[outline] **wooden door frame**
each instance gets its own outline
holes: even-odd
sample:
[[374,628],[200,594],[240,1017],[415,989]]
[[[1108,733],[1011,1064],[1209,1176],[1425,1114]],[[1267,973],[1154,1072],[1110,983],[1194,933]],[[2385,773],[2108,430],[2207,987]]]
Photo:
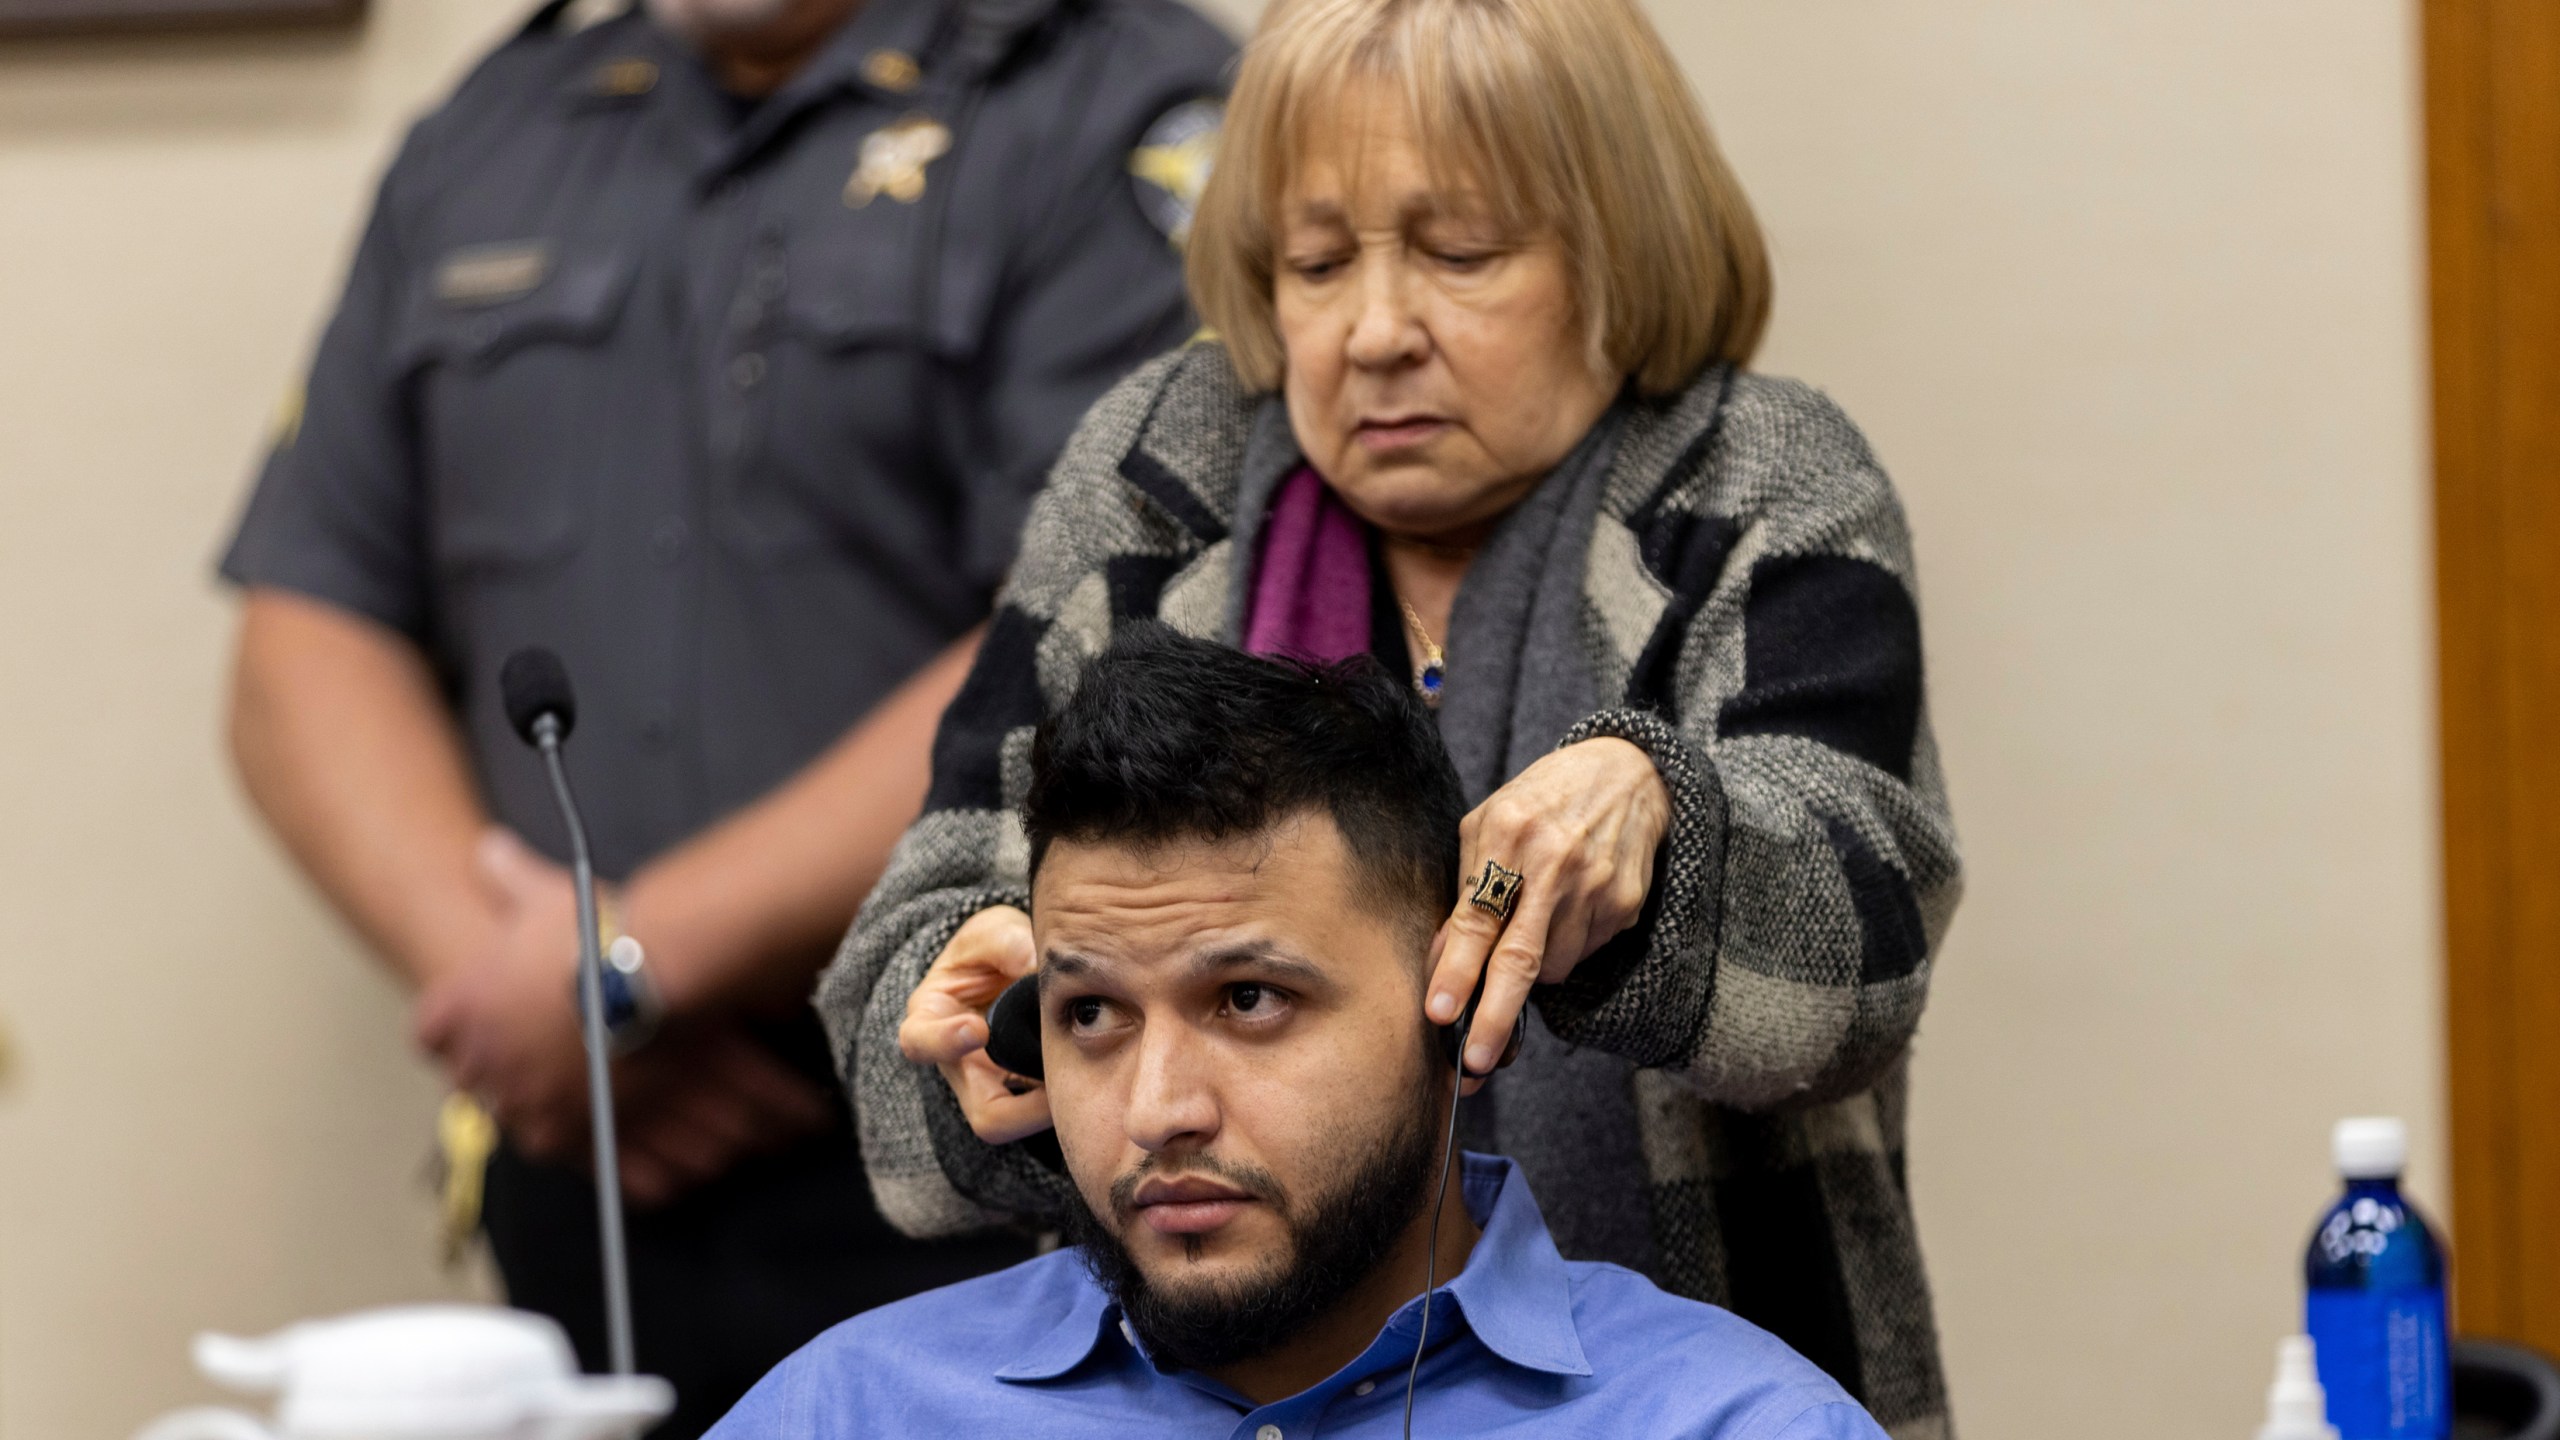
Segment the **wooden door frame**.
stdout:
[[2448,1062],[2458,1325],[2463,1332],[2521,1340],[2560,1354],[2560,5],[2548,0],[2422,0],[2432,351]]

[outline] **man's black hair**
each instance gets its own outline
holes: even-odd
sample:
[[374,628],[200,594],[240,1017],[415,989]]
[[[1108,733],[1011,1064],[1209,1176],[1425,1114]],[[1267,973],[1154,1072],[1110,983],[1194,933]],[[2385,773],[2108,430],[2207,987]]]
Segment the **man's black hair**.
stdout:
[[1296,815],[1319,810],[1331,817],[1353,858],[1362,892],[1385,914],[1411,914],[1426,937],[1455,903],[1464,794],[1432,719],[1408,685],[1366,655],[1329,665],[1259,657],[1147,623],[1128,630],[1088,666],[1071,701],[1038,728],[1024,815],[1033,874],[1055,841],[1149,844],[1194,839],[1214,842],[1258,834]]

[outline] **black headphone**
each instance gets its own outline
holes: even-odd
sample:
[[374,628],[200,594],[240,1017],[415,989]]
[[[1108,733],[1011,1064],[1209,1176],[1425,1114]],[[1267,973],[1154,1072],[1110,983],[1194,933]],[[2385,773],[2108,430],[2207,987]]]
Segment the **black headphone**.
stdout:
[[[1009,1073],[1033,1080],[1044,1079],[1037,975],[1021,977],[1006,988],[988,1012],[989,1037],[984,1048],[990,1060]],[[1483,975],[1455,1023],[1436,1026],[1439,1053],[1452,1070],[1461,1068],[1465,1035],[1472,1025],[1484,988]],[[1524,1044],[1527,1015],[1525,1006],[1495,1069],[1511,1064]]]

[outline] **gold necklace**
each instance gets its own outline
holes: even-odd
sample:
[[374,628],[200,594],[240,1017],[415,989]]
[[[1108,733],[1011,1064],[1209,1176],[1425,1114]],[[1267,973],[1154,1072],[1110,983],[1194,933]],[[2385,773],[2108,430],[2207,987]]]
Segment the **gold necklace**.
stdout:
[[1430,708],[1437,709],[1445,679],[1445,659],[1442,647],[1431,639],[1418,614],[1408,601],[1399,595],[1398,602],[1409,627],[1409,633],[1422,654],[1414,667],[1413,683],[1417,692]]

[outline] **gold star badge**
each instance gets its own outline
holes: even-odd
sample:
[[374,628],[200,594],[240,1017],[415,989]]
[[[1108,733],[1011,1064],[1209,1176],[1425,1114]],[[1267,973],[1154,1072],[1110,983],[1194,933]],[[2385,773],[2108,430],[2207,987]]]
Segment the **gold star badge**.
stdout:
[[952,137],[947,127],[924,115],[911,115],[866,136],[861,143],[857,167],[845,186],[844,199],[848,207],[861,208],[882,193],[901,203],[914,203],[926,189],[926,166],[949,150]]

